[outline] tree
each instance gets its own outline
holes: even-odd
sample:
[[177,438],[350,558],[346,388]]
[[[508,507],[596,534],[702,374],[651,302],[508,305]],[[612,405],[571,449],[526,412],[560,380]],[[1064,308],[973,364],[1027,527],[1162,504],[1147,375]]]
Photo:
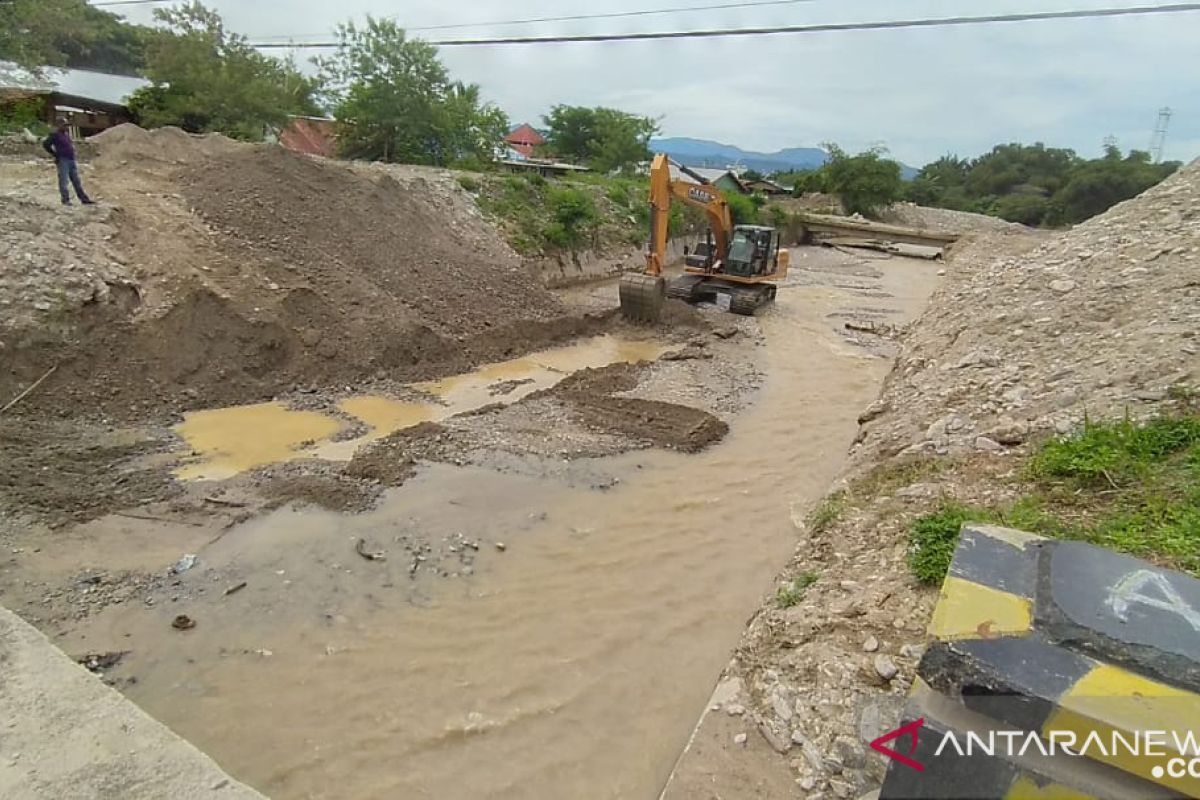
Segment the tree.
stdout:
[[1065,186],[1054,198],[1062,210],[1062,221],[1069,223],[1081,222],[1107,210],[1116,204],[1132,198],[1160,182],[1177,170],[1180,163],[1151,164],[1149,154],[1142,151],[1132,151],[1123,159],[1116,146],[1107,146],[1104,157],[1081,164],[1071,174]]
[[155,38],[147,50],[147,76],[154,84],[136,92],[129,105],[145,127],[175,125],[194,133],[218,131],[240,139],[260,140],[268,127],[284,125],[289,114],[315,114],[315,81],[300,74],[293,64],[261,55],[243,38],[226,30],[219,15],[195,1],[172,8],[155,10],[155,16],[168,27],[166,33]]
[[1013,143],[996,146],[991,152],[973,160],[965,182],[967,193],[975,197],[992,199],[1005,194],[1036,189],[1048,194],[1058,191],[1066,182],[1068,174],[1078,161],[1076,154],[1070,149],[1048,148],[1040,142],[1030,146]]
[[1106,144],[1103,157],[1093,160],[1080,159],[1072,150],[1047,147],[1040,143],[1029,146],[1011,143],[997,146],[987,153],[972,160],[945,156],[925,166],[906,190],[907,197],[918,204],[985,213],[1028,225],[1055,225],[1082,221],[1106,210],[1116,203],[1133,197],[1171,174],[1179,164],[1152,165],[1148,154],[1133,150],[1125,157],[1114,144]]
[[332,57],[317,60],[327,98],[340,125],[339,143],[343,156],[397,162],[451,166],[475,166],[492,161],[509,124],[506,116],[496,107],[481,101],[479,86],[452,81],[434,46],[408,36],[394,21],[369,17],[361,29],[352,22],[338,26],[338,49]]
[[154,33],[152,29],[126,23],[118,16],[93,7],[82,0],[2,0],[0,4],[0,60],[12,61],[21,66],[35,70],[47,66],[74,67],[121,74],[133,74],[145,66],[145,46]]
[[823,145],[830,155],[830,161],[817,171],[823,190],[838,195],[847,213],[873,216],[881,209],[897,201],[903,193],[903,183],[900,166],[897,162],[883,157],[883,150],[875,149],[851,156],[834,143]]
[[586,164],[600,172],[628,170],[650,158],[649,141],[658,131],[658,123],[654,120],[614,109],[556,105],[543,120],[548,129],[547,149],[559,157]]

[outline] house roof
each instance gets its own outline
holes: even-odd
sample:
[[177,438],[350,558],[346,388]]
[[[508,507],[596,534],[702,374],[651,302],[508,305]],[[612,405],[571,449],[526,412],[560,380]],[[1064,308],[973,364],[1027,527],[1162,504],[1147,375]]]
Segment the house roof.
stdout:
[[745,185],[749,187],[764,187],[769,190],[781,192],[791,191],[787,188],[769,179],[755,179],[757,180],[744,181]]
[[[709,183],[715,185],[723,178],[727,176],[737,184],[738,188],[744,190],[744,183],[730,170],[688,167],[689,172],[699,176]],[[671,180],[686,183],[698,183],[694,178],[671,162],[670,167]]]
[[295,152],[330,157],[336,155],[336,136],[335,121],[331,119],[308,117],[292,117],[285,128],[280,132],[279,141],[286,148]]
[[507,142],[515,144],[528,144],[535,145],[544,144],[546,140],[544,135],[527,123],[516,126],[504,137]]
[[46,94],[55,93],[117,106],[125,106],[134,92],[152,83],[142,78],[75,69],[45,68],[39,76],[10,62],[0,61],[0,91],[13,90],[30,94]]

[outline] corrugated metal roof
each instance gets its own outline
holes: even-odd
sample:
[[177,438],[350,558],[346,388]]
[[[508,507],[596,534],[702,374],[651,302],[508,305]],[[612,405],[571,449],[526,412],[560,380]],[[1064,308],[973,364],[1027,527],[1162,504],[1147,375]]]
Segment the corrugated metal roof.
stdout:
[[130,96],[139,89],[151,85],[150,81],[141,78],[74,69],[45,68],[40,76],[9,62],[0,61],[0,90],[11,89],[37,93],[56,92],[112,105],[126,105]]

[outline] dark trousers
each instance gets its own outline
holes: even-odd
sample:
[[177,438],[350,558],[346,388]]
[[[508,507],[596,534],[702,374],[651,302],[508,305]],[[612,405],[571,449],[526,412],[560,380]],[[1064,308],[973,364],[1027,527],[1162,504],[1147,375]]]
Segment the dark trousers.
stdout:
[[75,159],[60,158],[56,160],[59,188],[62,201],[65,204],[70,202],[70,192],[68,186],[68,181],[74,188],[76,194],[81,202],[88,202],[89,199],[83,187]]

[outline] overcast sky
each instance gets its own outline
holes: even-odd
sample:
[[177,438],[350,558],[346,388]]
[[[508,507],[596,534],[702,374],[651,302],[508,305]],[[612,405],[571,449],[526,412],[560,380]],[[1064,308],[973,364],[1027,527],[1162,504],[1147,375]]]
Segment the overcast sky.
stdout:
[[[1200,11],[1170,15],[913,30],[830,33],[702,40],[442,49],[442,57],[456,78],[475,83],[516,122],[538,122],[553,104],[605,105],[660,118],[663,135],[705,138],[763,151],[835,141],[853,151],[884,142],[896,158],[917,166],[946,153],[975,156],[999,142],[1014,141],[1072,147],[1086,157],[1099,154],[1105,136],[1114,135],[1122,148],[1148,149],[1159,108],[1173,108],[1165,158],[1187,160],[1200,156],[1200,71],[1197,67]],[[204,0],[221,13],[230,28],[255,40],[270,37],[314,38],[330,32],[338,21],[390,15],[409,29],[438,25],[717,4],[722,0],[386,0]],[[598,33],[859,21],[1162,4],[1164,0],[803,0],[791,4],[603,20],[477,27],[416,33],[427,38]],[[149,6],[119,9],[132,21],[150,22]],[[298,59],[307,59],[314,51],[297,50]]]

